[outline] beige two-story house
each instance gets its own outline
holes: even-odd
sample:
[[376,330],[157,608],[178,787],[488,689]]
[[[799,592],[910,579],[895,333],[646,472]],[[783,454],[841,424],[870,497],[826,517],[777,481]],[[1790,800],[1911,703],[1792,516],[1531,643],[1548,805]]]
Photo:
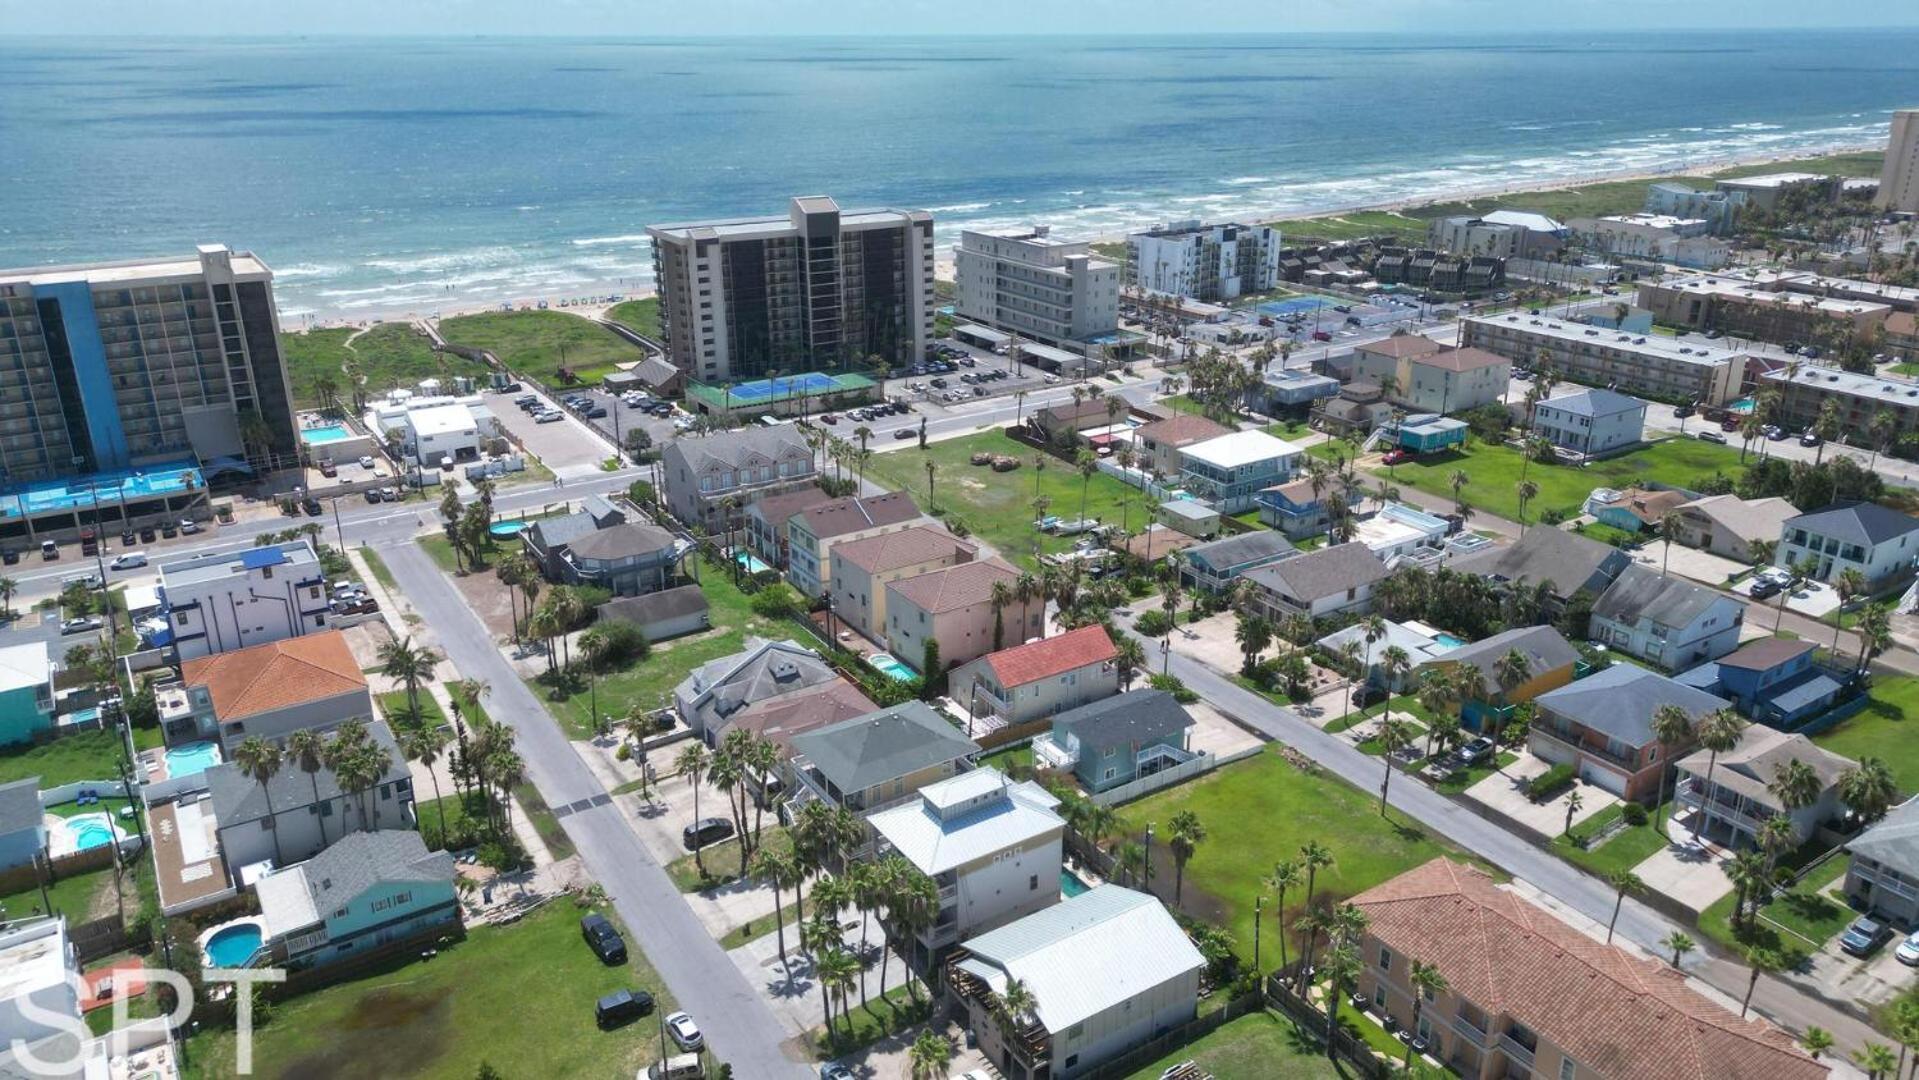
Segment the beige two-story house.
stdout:
[[1013,588],[1020,576],[1012,566],[996,558],[960,564],[887,584],[885,641],[895,658],[918,669],[922,665],[927,641],[937,641],[941,665],[948,669],[980,657],[994,649],[996,618],[1000,625],[999,641],[1021,641],[1044,634],[1045,602],[1036,597],[1023,601],[1014,599],[997,612],[992,600],[993,586],[999,582]]
[[832,571],[828,595],[832,615],[876,643],[885,639],[888,584],[974,560],[978,546],[958,539],[940,527],[917,525],[895,532],[835,545],[831,552]]
[[1103,625],[1095,624],[1050,637],[996,651],[954,669],[949,679],[949,695],[974,717],[1013,726],[1040,719],[1118,694],[1117,650]]

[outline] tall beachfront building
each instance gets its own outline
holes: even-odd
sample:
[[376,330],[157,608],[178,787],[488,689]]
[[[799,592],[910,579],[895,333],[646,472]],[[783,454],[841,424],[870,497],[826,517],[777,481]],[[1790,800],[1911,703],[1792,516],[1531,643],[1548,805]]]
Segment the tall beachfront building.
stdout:
[[1088,243],[1063,241],[1052,236],[1045,225],[1002,231],[963,231],[956,253],[957,315],[1052,346],[1083,346],[1117,331],[1120,265],[1092,254]]
[[1910,213],[1919,213],[1919,109],[1903,109],[1895,112],[1891,121],[1890,136],[1875,204],[1878,208]]
[[190,257],[0,271],[0,491],[88,475],[121,476],[185,465],[209,473],[241,467],[256,474],[297,463],[297,437],[288,377],[280,349],[271,270],[259,257],[207,244]]
[[923,358],[933,330],[933,220],[929,212],[886,209],[842,211],[832,197],[805,196],[792,199],[787,216],[721,220],[651,226],[655,279],[661,294],[661,324],[670,360],[692,380],[709,385],[754,380],[778,373],[858,371],[872,367],[875,358],[896,370]]
[[1233,223],[1205,225],[1196,220],[1157,227],[1127,236],[1126,284],[1153,292],[1189,297],[1205,302],[1228,301],[1244,293],[1270,290],[1280,284],[1279,257],[1282,236],[1277,228]]

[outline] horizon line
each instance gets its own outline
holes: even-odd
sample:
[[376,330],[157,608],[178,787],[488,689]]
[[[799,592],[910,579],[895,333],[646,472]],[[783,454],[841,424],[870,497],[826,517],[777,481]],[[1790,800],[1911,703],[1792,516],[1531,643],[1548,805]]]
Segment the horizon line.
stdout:
[[1779,33],[1846,33],[1919,31],[1919,19],[1909,22],[1841,26],[1785,23],[1744,27],[1732,30],[1711,26],[1579,26],[1531,29],[1458,27],[1322,28],[1281,31],[1255,30],[1176,31],[1151,29],[1107,30],[1092,34],[1068,31],[1018,31],[996,32],[927,30],[918,32],[870,32],[855,30],[797,33],[726,31],[687,34],[599,33],[588,30],[543,32],[516,29],[511,31],[310,31],[290,30],[254,32],[186,31],[97,33],[81,30],[9,30],[11,39],[161,40],[406,39],[428,40],[541,39],[596,41],[819,40],[848,39],[896,40],[920,38],[1038,39],[1160,38],[1164,39],[1273,38],[1312,36],[1416,35],[1424,37],[1496,37],[1588,35],[1620,36],[1686,33],[1711,34],[1724,38],[1741,35]]

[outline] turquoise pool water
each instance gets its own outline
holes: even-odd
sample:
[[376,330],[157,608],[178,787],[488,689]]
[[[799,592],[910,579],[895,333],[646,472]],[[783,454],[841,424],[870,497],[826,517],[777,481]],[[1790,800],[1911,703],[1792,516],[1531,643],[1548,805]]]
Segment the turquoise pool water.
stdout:
[[352,434],[344,424],[334,424],[304,429],[301,434],[302,440],[310,445],[321,445],[347,440]]
[[217,747],[212,742],[200,741],[170,748],[165,753],[169,777],[176,778],[195,774],[220,763],[221,757]]
[[1061,898],[1069,898],[1080,895],[1088,891],[1090,887],[1069,871],[1062,869],[1060,873]]
[[512,537],[517,535],[526,528],[527,523],[523,521],[502,521],[492,524],[489,528],[490,534],[496,537]]
[[743,570],[750,574],[757,574],[771,570],[773,568],[750,552],[743,550],[735,551],[734,559]]
[[1436,636],[1436,641],[1450,649],[1454,648],[1458,648],[1468,643],[1452,635],[1442,632]]
[[65,819],[64,826],[76,852],[113,844],[115,835],[111,821],[105,814],[87,814]]
[[869,665],[896,681],[905,682],[920,678],[918,673],[904,663],[886,652],[868,657],[867,661]]
[[232,968],[243,967],[262,944],[263,936],[259,924],[246,923],[227,927],[215,932],[208,940],[205,949],[211,967]]

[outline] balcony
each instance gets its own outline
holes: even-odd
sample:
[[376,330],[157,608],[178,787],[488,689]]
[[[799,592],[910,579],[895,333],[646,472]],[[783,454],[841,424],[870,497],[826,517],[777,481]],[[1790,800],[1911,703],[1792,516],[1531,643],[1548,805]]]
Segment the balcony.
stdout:
[[1492,1037],[1485,1029],[1475,1026],[1462,1014],[1455,1014],[1452,1020],[1452,1026],[1454,1031],[1478,1047],[1487,1048],[1492,1045]]
[[1496,1049],[1505,1054],[1514,1061],[1530,1069],[1533,1064],[1535,1055],[1533,1050],[1526,1047],[1507,1034],[1502,1034],[1497,1041]]
[[1855,860],[1851,867],[1851,872],[1859,881],[1874,885],[1880,889],[1910,900],[1919,900],[1919,885],[1903,881],[1892,874],[1882,872],[1877,868]]
[[1593,758],[1610,763],[1629,772],[1635,772],[1639,767],[1635,761],[1614,753],[1603,747],[1598,747],[1585,743],[1571,732],[1548,726],[1536,726],[1531,730],[1536,734]]
[[1711,817],[1726,821],[1741,830],[1756,832],[1775,812],[1767,808],[1755,806],[1748,800],[1736,797],[1737,802],[1718,795],[1708,796],[1703,782],[1699,778],[1688,775],[1678,786],[1677,794],[1680,804],[1704,811]]

